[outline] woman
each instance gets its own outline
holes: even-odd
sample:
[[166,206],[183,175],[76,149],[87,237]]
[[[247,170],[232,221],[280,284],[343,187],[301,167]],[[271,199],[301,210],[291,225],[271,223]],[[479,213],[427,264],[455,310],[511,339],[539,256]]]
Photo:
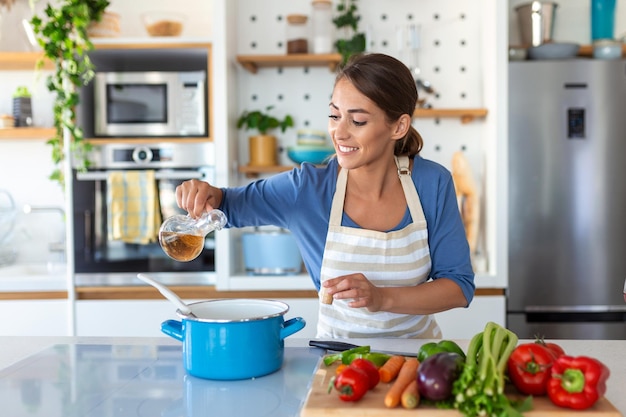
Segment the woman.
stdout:
[[223,210],[229,220],[229,227],[273,225],[289,229],[297,241],[306,267],[317,289],[332,297],[332,303],[320,303],[317,337],[372,337],[441,338],[441,332],[432,314],[454,308],[468,306],[473,297],[475,286],[468,245],[457,204],[451,174],[443,166],[419,157],[423,139],[410,123],[417,101],[416,85],[408,68],[395,58],[381,54],[364,54],[354,57],[337,75],[329,108],[328,128],[336,153],[327,166],[318,167],[305,163],[299,168],[235,188],[218,188],[197,180],[186,181],[177,188],[177,204],[195,217],[216,207]]

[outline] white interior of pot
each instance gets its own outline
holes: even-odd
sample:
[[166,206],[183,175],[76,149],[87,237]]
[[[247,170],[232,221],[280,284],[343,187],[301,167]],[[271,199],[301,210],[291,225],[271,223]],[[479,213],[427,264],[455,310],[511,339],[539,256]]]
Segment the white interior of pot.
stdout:
[[193,314],[204,321],[241,321],[258,320],[283,315],[288,311],[289,306],[282,302],[271,300],[249,299],[226,299],[222,300],[215,300],[205,301],[189,304]]

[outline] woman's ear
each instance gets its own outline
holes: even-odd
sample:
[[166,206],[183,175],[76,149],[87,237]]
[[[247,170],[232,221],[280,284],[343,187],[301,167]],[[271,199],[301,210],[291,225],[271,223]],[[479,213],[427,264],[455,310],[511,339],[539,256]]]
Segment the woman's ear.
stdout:
[[399,139],[404,138],[407,134],[410,128],[412,120],[411,116],[407,114],[403,114],[395,123],[394,131],[392,137],[394,139]]

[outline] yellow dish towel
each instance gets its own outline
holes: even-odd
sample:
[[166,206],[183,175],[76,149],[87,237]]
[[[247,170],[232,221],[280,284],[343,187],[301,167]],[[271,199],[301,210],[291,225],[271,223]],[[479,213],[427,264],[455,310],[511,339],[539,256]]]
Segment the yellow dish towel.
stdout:
[[146,244],[158,241],[158,231],[162,221],[161,217],[155,173],[153,170],[139,170],[135,171],[113,171],[109,173],[107,181],[108,229],[108,240],[119,240],[129,243]]

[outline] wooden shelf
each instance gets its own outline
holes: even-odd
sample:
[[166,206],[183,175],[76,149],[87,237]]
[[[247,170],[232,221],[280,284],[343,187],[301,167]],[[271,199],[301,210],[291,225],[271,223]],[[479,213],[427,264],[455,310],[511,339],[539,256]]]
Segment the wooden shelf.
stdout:
[[290,54],[288,55],[241,55],[237,56],[237,61],[247,70],[252,73],[257,73],[258,69],[264,67],[300,67],[323,66],[328,66],[329,70],[334,72],[341,61],[341,54]]
[[46,139],[50,138],[54,136],[56,132],[55,128],[33,127],[19,127],[15,128],[8,128],[0,129],[0,139]]
[[[175,38],[125,39],[110,39],[100,38],[94,41],[95,50],[118,49],[164,49],[197,48],[210,47],[211,43],[206,41],[192,41]],[[43,57],[43,51],[0,51],[0,71],[29,70],[35,70],[38,60]],[[43,69],[50,70],[54,68],[53,63],[45,59]]]
[[271,166],[251,166],[248,165],[239,167],[239,172],[244,173],[247,177],[251,178],[256,177],[261,174],[273,174],[291,170],[295,166],[285,166],[281,165]]
[[[32,71],[36,69],[36,65],[39,59],[43,58],[43,52],[0,52],[0,70],[8,71],[15,70],[27,70]],[[53,68],[53,64],[49,61],[45,59],[43,68],[48,70]]]
[[413,115],[416,118],[460,118],[462,123],[464,124],[472,122],[476,118],[484,118],[487,114],[487,109],[478,108],[476,109],[429,109],[417,108]]

